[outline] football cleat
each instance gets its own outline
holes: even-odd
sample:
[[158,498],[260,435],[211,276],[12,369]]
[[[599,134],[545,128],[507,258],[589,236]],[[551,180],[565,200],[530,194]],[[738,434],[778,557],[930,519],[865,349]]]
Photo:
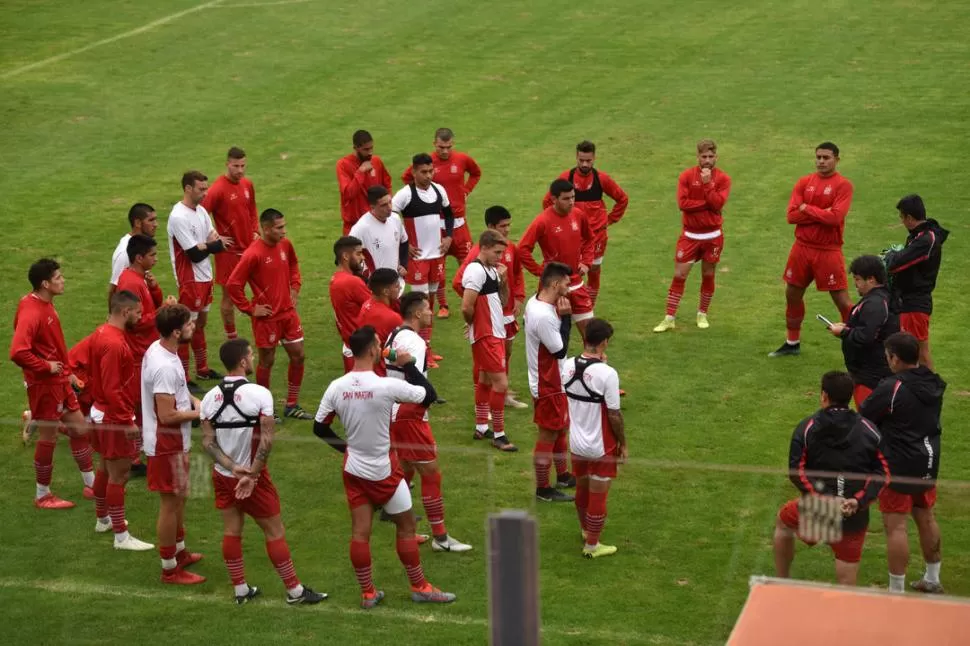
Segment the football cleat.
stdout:
[[153,550],[155,546],[154,545],[140,540],[128,534],[127,538],[122,541],[116,539],[114,543],[114,549],[118,550],[133,551],[139,552]]
[[434,587],[429,583],[423,589],[417,590],[412,587],[411,596],[413,602],[420,603],[450,603],[456,600],[456,595],[452,593],[444,592]]
[[504,452],[517,452],[518,448],[504,435],[497,437],[493,437],[492,444],[497,450]]
[[576,499],[574,496],[566,494],[553,487],[536,488],[536,500],[543,502],[548,502],[559,503],[572,502]]
[[470,551],[474,548],[470,545],[462,543],[449,535],[445,537],[445,539],[440,541],[436,538],[433,539],[432,544],[432,550],[436,552],[455,552],[457,553]]
[[186,550],[182,550],[176,554],[177,566],[178,569],[183,569],[197,563],[203,559],[203,555],[199,553],[190,552]]
[[770,357],[793,356],[800,355],[800,342],[792,344],[786,341],[779,348],[768,355]]
[[92,487],[84,486],[82,492],[82,496],[86,499],[93,500],[95,496],[94,491]]
[[527,404],[518,400],[510,394],[507,394],[505,400],[505,408],[521,409],[525,409],[529,407]]
[[676,327],[676,323],[674,317],[666,316],[658,325],[653,328],[653,332],[660,333],[675,329]]
[[75,507],[75,503],[60,498],[51,493],[49,493],[39,499],[35,499],[34,502],[35,507],[39,509],[67,509]]
[[384,592],[380,590],[375,590],[374,592],[362,594],[360,608],[367,610],[372,609],[378,605],[384,598]]
[[244,595],[238,595],[234,597],[234,601],[236,605],[244,605],[249,602],[253,600],[262,593],[259,588],[255,586],[250,586],[246,594]]
[[204,380],[221,380],[224,376],[211,368],[206,371],[197,373],[197,378]]
[[286,406],[284,409],[284,417],[302,420],[312,420],[313,416],[304,409],[298,404],[291,406]]
[[575,488],[576,486],[576,477],[569,473],[567,473],[557,475],[556,488],[564,489]]
[[296,597],[287,596],[286,602],[290,605],[313,605],[325,600],[329,597],[326,593],[320,593],[316,592],[307,586],[303,586],[303,593]]
[[194,381],[190,380],[186,382],[186,384],[188,389],[191,394],[196,395],[200,395],[204,394],[204,390]]
[[163,572],[161,578],[161,582],[166,584],[181,585],[192,585],[205,583],[206,577],[177,568],[170,573]]
[[706,313],[697,312],[696,324],[699,329],[708,329],[710,326],[707,315]]
[[484,431],[480,431],[476,429],[474,432],[473,438],[474,440],[493,439],[494,436],[492,431],[489,428]]
[[95,531],[97,533],[107,533],[112,531],[113,526],[109,516],[104,518],[98,518],[96,522]]
[[916,591],[922,592],[928,594],[944,594],[944,589],[942,584],[927,581],[922,578],[921,579],[911,582],[911,588]]
[[437,318],[441,319],[445,319],[449,318],[450,314],[448,306],[444,305],[438,309]]
[[617,547],[603,544],[601,543],[592,548],[583,547],[582,554],[585,559],[592,559],[615,554],[617,551]]

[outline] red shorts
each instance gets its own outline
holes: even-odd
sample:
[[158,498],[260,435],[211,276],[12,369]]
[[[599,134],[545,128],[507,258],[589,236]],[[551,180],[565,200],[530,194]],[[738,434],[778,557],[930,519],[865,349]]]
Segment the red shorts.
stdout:
[[430,423],[421,419],[400,419],[390,422],[390,432],[392,443],[399,459],[408,462],[430,462],[437,459],[436,443],[431,430]]
[[913,336],[919,341],[925,342],[929,340],[930,315],[925,313],[911,312],[906,313],[901,313],[899,317],[900,327],[901,331],[907,332]]
[[237,254],[230,252],[223,252],[214,255],[215,269],[215,283],[224,286],[227,282],[232,272],[238,264],[241,258],[241,254]]
[[174,494],[187,498],[189,491],[189,455],[185,451],[173,454],[147,457],[147,482],[149,490],[164,494]]
[[367,504],[377,507],[381,507],[393,497],[403,477],[403,469],[392,459],[392,473],[386,478],[379,481],[373,481],[358,477],[345,471],[342,472],[345,491],[350,509]]
[[534,415],[533,420],[538,427],[546,430],[563,432],[567,430],[569,425],[568,401],[565,393],[557,393],[539,398],[533,398]]
[[[867,531],[863,530],[858,532],[844,533],[841,541],[829,544],[836,558],[841,561],[848,563],[856,563],[860,562]],[[798,499],[787,502],[780,510],[778,517],[785,526],[797,532],[799,521]],[[814,545],[815,541],[809,541],[800,536],[798,538],[808,545]]]
[[343,364],[344,370],[344,374],[346,374],[353,370],[355,363],[354,357],[347,357],[342,355]]
[[520,327],[517,321],[513,319],[511,322],[506,322],[505,326],[506,334],[506,341],[514,340],[519,332]]
[[473,365],[476,371],[480,371],[488,373],[504,373],[506,369],[506,361],[504,340],[493,336],[484,336],[472,344]]
[[[462,264],[473,246],[473,242],[470,233],[469,228],[466,223],[460,227],[456,227],[453,231],[453,235],[451,244],[446,254],[457,259]],[[441,265],[444,266],[445,258],[444,255],[441,259]],[[445,231],[442,228],[442,237]]]
[[581,284],[578,288],[574,289],[571,285],[568,295],[572,311],[571,317],[574,322],[581,321],[593,318],[593,304],[586,287],[585,284]]
[[407,284],[413,286],[440,285],[443,278],[442,273],[444,265],[441,258],[436,259],[424,260],[409,259],[408,263],[406,279]]
[[213,282],[188,282],[179,286],[178,291],[178,302],[186,307],[193,313],[207,312],[212,302]]
[[617,462],[615,456],[608,454],[600,458],[588,458],[571,453],[571,462],[574,475],[578,479],[584,477],[593,476],[604,479],[612,479],[617,477]]
[[868,397],[872,393],[872,389],[862,384],[855,384],[853,392],[853,399],[857,410],[860,408],[862,404]]
[[879,510],[883,513],[911,513],[914,508],[932,509],[935,505],[937,494],[936,487],[934,486],[920,492],[911,494],[897,492],[886,486],[879,495]]
[[270,317],[252,318],[252,325],[254,341],[257,348],[273,348],[279,343],[287,344],[303,341],[304,334],[300,318],[295,309],[279,317],[269,321]]
[[845,262],[842,250],[826,250],[809,247],[796,241],[791,249],[783,278],[786,283],[802,289],[806,288],[814,281],[818,291],[835,291],[846,290],[848,286]]
[[260,476],[250,496],[242,500],[235,498],[235,488],[238,482],[236,478],[223,475],[213,469],[212,474],[215,496],[215,505],[217,509],[227,509],[233,507],[254,518],[269,518],[279,515],[281,511],[279,495],[269,475],[268,471],[264,470]]
[[694,263],[700,261],[715,264],[719,262],[724,243],[724,238],[723,234],[707,240],[698,240],[690,238],[682,233],[676,244],[675,263]]
[[608,239],[607,229],[604,227],[603,229],[597,232],[593,232],[593,265],[602,265],[607,247]]
[[68,412],[78,411],[80,407],[77,396],[69,382],[50,384],[35,384],[27,388],[29,407],[33,421],[59,421]]
[[130,459],[136,456],[136,448],[134,439],[129,439],[123,429],[123,424],[107,423],[96,424],[91,435],[92,447],[104,460]]

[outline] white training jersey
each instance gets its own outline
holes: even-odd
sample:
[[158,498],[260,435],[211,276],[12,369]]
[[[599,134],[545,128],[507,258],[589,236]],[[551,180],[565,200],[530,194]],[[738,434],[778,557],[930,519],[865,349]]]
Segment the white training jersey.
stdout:
[[481,262],[476,260],[468,263],[462,276],[462,287],[466,290],[472,290],[478,293],[475,304],[473,319],[468,328],[468,340],[473,343],[484,337],[491,336],[500,339],[506,339],[504,310],[500,294],[500,281],[497,270],[492,267],[487,267]]
[[391,213],[388,219],[382,223],[368,211],[358,221],[351,229],[349,235],[360,239],[374,269],[387,268],[397,271],[399,264],[399,250],[401,242],[408,242],[408,236],[400,216],[396,213]]
[[141,379],[142,421],[143,450],[147,456],[165,455],[181,452],[188,452],[191,447],[191,421],[186,421],[175,427],[159,425],[155,401],[155,394],[165,394],[174,396],[176,411],[191,411],[192,404],[186,381],[185,373],[178,355],[162,346],[159,339],[151,344],[143,357]]
[[[582,384],[577,380],[565,387],[568,400],[570,424],[569,444],[571,452],[585,458],[599,458],[615,450],[616,444],[607,416],[607,410],[620,410],[619,378],[616,370],[605,363],[599,362],[588,365],[583,374]],[[569,383],[576,373],[576,358],[571,358],[563,362],[561,370],[562,381],[564,385]],[[582,401],[569,396],[570,394],[582,397],[603,397],[603,402]]]
[[[437,259],[441,257],[440,246],[444,231],[441,227],[441,216],[440,212],[429,213],[418,217],[405,218],[403,214],[412,199],[412,185],[406,185],[392,197],[392,209],[394,213],[401,214],[402,220],[408,233],[410,244],[418,248],[420,252],[417,260]],[[432,182],[426,190],[415,186],[414,190],[420,200],[429,206],[436,203],[440,194],[442,200],[441,209],[451,205],[445,188],[439,184]]]
[[373,371],[352,371],[330,383],[322,399],[315,418],[317,422],[331,422],[334,415],[340,418],[345,430],[347,447],[344,470],[357,477],[373,481],[379,481],[389,477],[391,473],[389,424],[392,407],[395,402],[410,403],[421,403],[427,394],[423,387],[411,385],[403,380],[377,376]]
[[560,331],[561,321],[555,304],[543,302],[535,295],[527,302],[524,312],[524,324],[526,335],[526,350],[530,391],[534,399],[563,392],[561,376],[561,361],[554,356],[563,350],[563,339]]
[[[212,422],[239,422],[244,420],[239,411],[248,417],[272,417],[274,413],[274,405],[271,392],[261,385],[246,382],[235,389],[234,404],[239,410],[230,405],[224,409],[217,420],[213,418],[223,405],[223,392],[218,386],[210,390],[201,401],[200,418]],[[259,443],[258,422],[245,427],[215,429],[216,441],[221,450],[235,463],[247,467],[251,465]],[[214,463],[214,470],[225,476],[234,477],[231,471],[227,470],[218,463]],[[226,376],[225,382],[245,380],[243,377]]]
[[[415,364],[427,378],[427,368],[426,364],[427,352],[427,342],[417,333],[412,329],[401,327],[393,333],[384,347],[393,348],[397,353],[406,352],[414,358]],[[403,371],[397,369],[389,362],[386,367],[388,377],[402,380],[406,379]],[[401,403],[394,403],[392,410],[392,421],[397,421],[401,408]],[[427,422],[429,418],[427,409],[422,410],[422,419]],[[406,412],[413,414],[414,410]]]
[[112,285],[117,286],[120,275],[130,264],[127,252],[128,243],[132,237],[130,233],[126,233],[120,240],[112,255],[112,265],[110,283]]
[[192,282],[212,282],[213,276],[210,257],[208,257],[197,263],[191,261],[185,251],[205,242],[213,229],[209,215],[205,209],[200,205],[193,210],[180,201],[173,206],[167,224],[170,254],[177,285],[182,285]]

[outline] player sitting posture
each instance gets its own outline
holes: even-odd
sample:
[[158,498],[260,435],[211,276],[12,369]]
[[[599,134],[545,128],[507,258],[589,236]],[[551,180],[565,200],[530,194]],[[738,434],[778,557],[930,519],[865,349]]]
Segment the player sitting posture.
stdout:
[[[806,510],[800,512],[800,500],[794,499],[782,506],[777,517],[774,538],[774,553],[776,576],[788,579],[795,549],[794,538],[796,534],[810,546],[821,540],[829,544],[836,558],[835,568],[837,581],[843,585],[855,585],[869,521],[869,507],[891,476],[880,447],[882,436],[870,422],[848,408],[853,392],[853,381],[847,373],[830,371],[821,378],[821,410],[797,424],[792,436],[789,455],[790,480],[801,493]],[[835,517],[820,515],[804,518],[804,527],[800,525],[800,514],[824,508],[829,501]],[[816,536],[814,530],[829,529]]]
[[373,186],[368,189],[368,200],[371,210],[364,214],[352,228],[349,235],[362,243],[367,275],[379,268],[389,268],[397,271],[402,278],[406,275],[409,256],[408,236],[400,216],[392,211],[391,196],[383,186]]
[[717,144],[712,139],[704,139],[697,143],[697,165],[682,172],[678,180],[677,199],[682,215],[682,232],[676,246],[674,275],[668,292],[665,319],[654,328],[654,332],[663,332],[675,328],[676,313],[685,289],[685,283],[694,264],[701,261],[702,279],[696,322],[698,328],[707,329],[709,325],[707,314],[715,290],[716,270],[724,244],[722,211],[730,194],[731,178],[717,167]]
[[[403,320],[399,312],[400,285],[397,273],[389,269],[380,269],[375,271],[368,281],[371,297],[361,307],[358,322],[360,326],[370,326],[374,328],[382,345],[386,343],[392,332],[402,324]],[[383,358],[379,358],[378,362],[374,369],[379,376],[386,376],[385,366]],[[429,368],[432,363],[429,356]],[[427,340],[425,336],[421,335],[423,339]]]
[[[284,417],[307,420],[313,417],[299,405],[299,395],[305,371],[304,336],[302,324],[296,309],[297,300],[302,283],[297,258],[292,244],[286,237],[286,222],[282,213],[274,209],[265,209],[260,216],[261,238],[253,242],[243,255],[226,284],[226,289],[236,307],[251,318],[254,338],[260,360],[256,372],[258,384],[269,390],[271,373],[275,358],[277,344],[281,344],[288,355],[287,392]],[[246,298],[245,289],[247,283],[253,294],[252,301]]]
[[179,305],[161,307],[156,314],[156,323],[161,337],[148,348],[143,361],[141,387],[144,450],[148,458],[147,482],[149,490],[159,493],[160,503],[157,530],[162,569],[161,582],[171,584],[197,584],[205,581],[205,577],[183,570],[202,559],[202,554],[188,552],[185,548],[184,509],[189,487],[189,453],[191,446],[191,422],[199,418],[199,401],[190,395],[178,351],[180,346],[191,343],[196,321],[187,307]]
[[625,462],[628,455],[623,415],[620,409],[619,379],[616,370],[605,363],[605,353],[613,334],[613,327],[602,319],[593,319],[588,326],[583,354],[563,362],[562,375],[569,408],[571,457],[576,479],[576,492],[575,503],[584,540],[583,556],[590,559],[615,554],[617,547],[601,544],[599,538],[607,516],[607,498],[611,482],[617,475],[617,464]]
[[383,186],[389,193],[392,189],[391,178],[379,156],[373,154],[375,141],[367,130],[358,130],[353,133],[352,140],[354,152],[340,159],[336,165],[336,171],[340,196],[340,204],[344,236],[348,235],[352,227],[368,209],[368,189],[373,186]]
[[96,532],[103,533],[113,529],[115,550],[146,551],[154,549],[154,545],[139,540],[129,534],[125,514],[125,488],[131,466],[131,459],[136,450],[134,440],[141,432],[135,421],[136,389],[140,389],[134,356],[126,339],[126,332],[130,332],[142,317],[141,306],[138,297],[132,292],[121,290],[112,295],[111,311],[107,322],[94,331],[90,341],[88,374],[93,401],[89,416],[94,423],[95,447],[101,458],[95,483],[96,501],[98,493],[102,493],[106,510],[97,510]]
[[891,374],[884,352],[884,342],[891,335],[899,330],[898,316],[891,307],[889,291],[885,288],[886,272],[881,260],[875,256],[860,256],[852,261],[849,269],[861,300],[853,306],[847,323],[834,323],[829,329],[833,335],[840,338],[846,367],[855,384],[853,397],[857,410],[881,380]]
[[353,358],[348,345],[350,334],[359,327],[359,318],[362,306],[370,299],[372,294],[362,276],[364,261],[362,241],[352,236],[346,236],[337,240],[333,246],[334,262],[337,267],[329,282],[329,295],[338,333],[343,343],[342,352],[344,372],[349,372],[353,367]]
[[462,280],[462,315],[468,326],[467,337],[472,346],[473,374],[478,375],[479,384],[475,389],[476,428],[474,435],[475,439],[482,439],[487,429],[489,414],[492,422],[492,444],[501,451],[515,452],[518,448],[506,437],[504,415],[508,379],[506,364],[504,307],[510,299],[510,294],[507,267],[499,261],[507,248],[507,240],[498,231],[486,230],[479,238],[479,252],[477,258],[466,266]]
[[[60,498],[51,493],[50,488],[58,428],[62,422],[70,437],[84,438],[78,442],[77,450],[89,447],[87,426],[81,412],[74,387],[78,382],[70,371],[68,354],[58,315],[52,299],[64,293],[65,281],[57,261],[44,258],[32,264],[27,274],[33,290],[19,301],[14,320],[14,331],[9,354],[11,360],[22,369],[29,400],[29,419],[37,430],[38,438],[34,454],[34,466],[36,482],[35,507],[42,509],[65,509],[73,507],[74,503]],[[94,474],[88,450],[85,462],[80,464],[87,497],[93,497]]]
[[[569,294],[572,271],[569,266],[558,262],[547,262],[541,275],[538,293],[529,300],[525,309],[526,348],[530,390],[533,398],[534,418],[538,433],[534,451],[534,463],[537,499],[544,502],[572,502],[574,498],[557,490],[549,481],[554,449],[559,454],[565,454],[565,436],[569,428],[568,401],[562,384],[561,361],[566,358],[570,323],[568,316],[570,312]],[[557,462],[557,483],[561,486],[575,486],[576,482],[566,468],[565,459]]]
[[242,548],[242,537],[245,515],[250,515],[264,533],[267,553],[286,589],[288,604],[315,604],[327,598],[326,594],[318,593],[300,583],[295,571],[280,514],[280,498],[267,468],[275,430],[272,393],[263,386],[250,383],[246,378],[253,373],[254,358],[251,346],[245,338],[225,342],[220,349],[220,357],[227,371],[224,381],[207,393],[201,403],[203,447],[214,461],[212,476],[215,494],[215,505],[222,513],[224,532],[222,546],[223,557],[235,592],[236,605],[245,604],[260,594],[260,588],[246,584]]
[[824,142],[815,149],[816,173],[800,178],[794,187],[787,211],[787,222],[795,226],[795,241],[789,254],[783,279],[786,283],[786,316],[787,338],[784,344],[769,355],[774,357],[800,354],[800,332],[805,313],[804,296],[807,287],[814,281],[818,291],[827,291],[839,310],[843,323],[848,319],[852,305],[848,292],[844,257],[842,251],[844,237],[845,219],[850,209],[853,192],[853,185],[836,170],[840,160],[839,149],[834,143]]
[[[442,477],[437,460],[436,444],[429,421],[428,407],[410,403],[402,403],[393,405],[390,430],[392,442],[403,468],[406,480],[411,483],[416,472],[420,475],[422,500],[433,534],[432,550],[436,551],[463,552],[473,549],[470,545],[464,544],[449,535],[446,528],[441,482]],[[431,324],[433,313],[430,308],[428,296],[420,292],[410,292],[401,299],[401,313],[404,320],[403,324],[392,332],[385,346],[385,352],[394,354],[405,353],[412,357],[416,366],[426,376],[427,343],[419,336],[420,329]],[[392,362],[387,364],[387,376],[404,380],[405,372]]]
[[122,236],[112,255],[112,267],[108,293],[109,309],[111,296],[118,290],[118,281],[123,271],[129,266],[130,262],[127,252],[128,242],[133,236],[141,234],[154,239],[158,224],[157,215],[153,206],[142,203],[136,203],[130,208],[127,216],[131,231]]
[[909,544],[907,532],[908,515],[912,515],[917,527],[925,568],[922,578],[912,583],[913,589],[928,593],[944,593],[940,579],[941,555],[940,530],[933,511],[937,496],[936,487],[941,452],[941,411],[946,383],[928,368],[919,364],[920,348],[918,340],[908,333],[896,333],[886,340],[885,351],[893,376],[882,381],[862,406],[860,413],[877,424],[885,439],[887,458],[894,480],[880,493],[879,504],[887,536],[890,591],[902,593],[905,589],[905,574],[909,560]]
[[[449,603],[455,600],[455,594],[440,591],[426,580],[421,565],[410,492],[403,471],[391,446],[389,426],[394,403],[420,404],[426,409],[437,399],[434,389],[413,362],[413,357],[405,352],[397,354],[393,363],[403,370],[406,381],[378,376],[373,369],[382,355],[382,346],[375,330],[368,325],[351,334],[350,343],[355,359],[354,370],[330,383],[324,395],[315,419],[314,433],[337,450],[344,453],[343,480],[351,514],[352,528],[350,556],[362,593],[361,608],[374,608],[384,597],[384,593],[376,588],[372,579],[372,563],[369,543],[375,507],[383,507],[397,528],[397,552],[410,580],[412,600],[419,603]],[[330,427],[335,417],[339,417],[346,431],[346,441],[338,437]]]
[[920,196],[914,194],[903,197],[896,205],[902,225],[909,231],[904,248],[888,251],[884,259],[891,278],[891,289],[894,301],[900,314],[900,328],[918,338],[920,346],[920,364],[933,371],[929,339],[930,319],[933,309],[932,293],[935,288],[942,257],[942,247],[949,234],[935,219],[927,219],[924,204]]

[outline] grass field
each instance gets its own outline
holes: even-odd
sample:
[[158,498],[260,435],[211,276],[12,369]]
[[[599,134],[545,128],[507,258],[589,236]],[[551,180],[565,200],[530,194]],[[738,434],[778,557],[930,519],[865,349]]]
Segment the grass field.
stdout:
[[[192,166],[218,176],[229,145],[245,147],[260,206],[285,212],[305,278],[301,307],[309,354],[303,404],[314,410],[327,383],[340,373],[339,347],[326,290],[340,218],[333,163],[349,151],[352,130],[368,128],[396,180],[413,153],[430,148],[433,129],[447,124],[485,173],[468,206],[477,231],[482,208],[497,202],[510,208],[518,235],[536,212],[549,181],[572,163],[574,143],[586,137],[599,144],[599,164],[632,195],[627,217],[612,230],[599,312],[618,329],[610,355],[629,394],[624,403],[632,458],[614,487],[604,539],[621,547],[617,557],[589,563],[580,558],[574,508],[534,506],[530,451],[507,457],[470,440],[473,421],[467,350],[455,317],[436,328],[437,347],[447,358],[432,378],[449,404],[434,410],[450,532],[477,548],[467,556],[424,554],[431,581],[460,595],[453,607],[414,607],[386,525],[375,529],[375,580],[389,593],[385,608],[362,614],[347,553],[349,526],[337,455],[313,438],[308,422],[283,426],[271,461],[297,569],[303,581],[332,595],[322,608],[290,609],[252,524],[246,544],[248,578],[268,593],[259,603],[236,609],[220,554],[221,524],[209,497],[193,498],[187,509],[189,545],[208,557],[198,568],[210,581],[196,590],[168,589],[159,585],[157,554],[115,554],[108,538],[95,535],[89,502],[65,513],[39,513],[31,505],[33,469],[16,429],[25,398],[18,369],[0,363],[1,460],[0,605],[19,643],[134,643],[171,625],[184,643],[317,643],[482,644],[487,636],[484,524],[487,513],[506,508],[533,509],[540,522],[542,617],[548,644],[716,644],[724,641],[745,599],[748,575],[772,572],[770,541],[776,507],[794,492],[783,471],[793,424],[816,408],[819,374],[842,365],[838,344],[808,320],[800,359],[768,360],[784,333],[782,270],[792,235],[783,213],[794,180],[812,171],[813,145],[830,138],[843,147],[842,171],[856,186],[847,228],[846,256],[877,251],[906,237],[892,206],[904,193],[921,192],[932,215],[950,229],[933,322],[934,355],[947,390],[942,478],[970,482],[970,371],[960,344],[970,312],[961,290],[970,270],[963,160],[970,96],[959,89],[970,71],[970,51],[963,28],[970,11],[962,2],[755,0],[742,3],[619,0],[566,6],[549,0],[410,3],[127,1],[6,0],[0,19],[0,204],[9,239],[0,261],[3,320],[11,321],[31,261],[46,254],[61,259],[68,291],[57,303],[69,345],[102,322],[109,260],[131,202],[148,201],[164,216],[180,197],[179,176]],[[720,142],[720,165],[735,181],[724,224],[727,240],[708,332],[692,327],[699,277],[692,276],[681,310],[682,329],[658,337],[649,331],[662,315],[679,221],[674,198],[677,174],[693,162],[693,143],[703,136]],[[943,580],[949,592],[970,596],[970,499],[966,484],[941,485],[939,512],[944,544]],[[157,501],[138,480],[129,486],[129,518],[134,535],[152,541]],[[873,532],[864,558],[861,584],[886,585],[885,540]],[[55,458],[55,491],[80,501],[80,482],[64,441]],[[798,551],[797,577],[832,580],[831,556],[826,550]],[[512,438],[528,449],[534,440],[530,410],[507,416]],[[809,292],[808,312],[834,313],[827,295]],[[513,387],[527,390],[521,344],[513,363]],[[156,272],[168,294],[174,283],[166,255]],[[210,357],[221,339],[220,325],[209,325]],[[274,383],[280,394],[285,373],[277,366]]]

